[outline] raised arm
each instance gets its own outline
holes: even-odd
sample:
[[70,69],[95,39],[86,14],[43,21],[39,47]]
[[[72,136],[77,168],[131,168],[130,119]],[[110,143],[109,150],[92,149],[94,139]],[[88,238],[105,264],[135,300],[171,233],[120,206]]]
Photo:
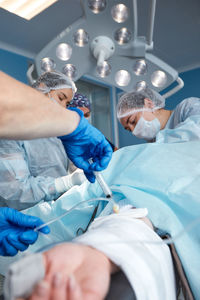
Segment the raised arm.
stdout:
[[41,93],[26,85],[18,81],[4,73],[0,71],[0,138],[17,139],[30,139],[44,137],[49,137],[69,134],[75,130],[78,125],[80,118],[76,112],[70,111],[62,107],[51,101]]

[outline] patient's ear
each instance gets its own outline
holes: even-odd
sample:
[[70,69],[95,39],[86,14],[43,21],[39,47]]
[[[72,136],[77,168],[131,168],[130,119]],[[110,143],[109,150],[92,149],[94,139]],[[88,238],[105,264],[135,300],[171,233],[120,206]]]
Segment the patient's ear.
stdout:
[[147,108],[151,109],[154,108],[154,103],[152,102],[153,101],[148,98],[145,98],[144,101],[144,107]]

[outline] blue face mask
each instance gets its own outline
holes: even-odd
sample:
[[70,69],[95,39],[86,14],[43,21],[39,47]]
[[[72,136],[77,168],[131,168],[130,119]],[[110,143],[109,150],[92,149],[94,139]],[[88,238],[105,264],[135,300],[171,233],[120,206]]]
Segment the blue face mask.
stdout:
[[141,138],[147,140],[152,140],[160,130],[161,126],[160,121],[156,118],[151,121],[148,121],[141,117],[135,127],[133,131],[132,130],[132,134],[139,138]]

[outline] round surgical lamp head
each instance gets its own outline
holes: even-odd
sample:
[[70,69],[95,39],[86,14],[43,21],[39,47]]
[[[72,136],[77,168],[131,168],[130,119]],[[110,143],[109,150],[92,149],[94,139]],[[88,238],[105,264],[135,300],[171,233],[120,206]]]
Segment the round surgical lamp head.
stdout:
[[102,65],[97,66],[97,71],[98,75],[102,78],[107,77],[111,72],[111,67],[109,63],[105,61],[101,64]]
[[88,0],[88,5],[90,9],[91,9],[93,13],[97,14],[104,10],[106,7],[106,0]]
[[84,47],[87,43],[88,45],[89,37],[89,36],[87,32],[83,29],[78,29],[74,35],[74,41],[76,45],[80,47]]
[[131,77],[129,72],[125,70],[119,70],[115,75],[115,79],[116,83],[120,86],[127,86],[129,83],[131,79]]
[[63,68],[63,73],[68,77],[73,80],[74,80],[77,75],[77,70],[75,66],[71,64],[66,64]]
[[158,70],[154,72],[153,73],[151,76],[151,81],[153,86],[160,88],[164,87],[167,81],[167,78],[166,73],[160,70]]
[[56,65],[53,59],[49,58],[50,57],[46,57],[42,59],[41,62],[41,69],[45,72],[55,70],[56,66]]
[[140,81],[136,83],[135,88],[135,89],[139,92],[145,89],[146,87],[147,89],[147,85],[146,81]]
[[56,49],[56,56],[61,60],[66,61],[70,59],[72,54],[72,47],[66,43],[62,43],[58,45]]
[[141,60],[137,60],[135,63],[133,68],[134,72],[137,76],[144,75],[147,73],[147,65],[144,59],[139,59]]
[[119,43],[118,44],[122,45],[127,43],[129,42],[131,38],[131,34],[129,30],[127,28],[123,27],[123,28],[117,30],[114,35],[115,40]]
[[129,11],[127,7],[123,4],[118,4],[114,6],[113,6],[111,10],[111,13],[113,20],[117,22],[117,23],[121,23],[125,22],[128,18],[129,14]]

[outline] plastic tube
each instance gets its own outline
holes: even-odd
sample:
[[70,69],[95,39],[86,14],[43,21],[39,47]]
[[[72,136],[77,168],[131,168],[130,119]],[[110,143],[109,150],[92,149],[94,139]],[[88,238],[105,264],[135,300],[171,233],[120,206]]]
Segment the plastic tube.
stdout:
[[61,215],[41,225],[35,228],[34,231],[38,231],[42,228],[55,222],[59,220],[67,215],[76,208],[80,205],[84,203],[88,203],[96,201],[101,201],[112,202],[114,207],[114,205],[116,205],[113,199],[112,198],[108,198],[98,197],[99,198],[94,198],[80,202],[79,203],[75,205],[71,208]]
[[[101,173],[96,171],[93,171],[96,177],[96,179],[100,186],[103,192],[106,196],[106,198],[112,198],[112,192],[111,190],[105,181]],[[93,163],[93,161],[91,158],[88,160],[91,165]]]
[[[163,244],[168,244],[168,245],[173,243],[179,239],[186,233],[188,232],[194,227],[200,223],[200,217],[197,218],[189,223],[184,229],[180,231],[175,235],[165,240],[160,241],[140,240],[124,240],[120,242],[121,241],[109,241],[109,243],[130,243],[151,244],[155,244],[159,245],[165,243]],[[101,201],[112,202],[113,204],[113,211],[115,212],[119,212],[114,210],[116,205],[118,206],[112,198],[97,197],[99,198],[94,198],[80,202],[71,208],[61,215],[39,226],[34,229],[34,231],[38,231],[42,228],[55,222],[59,220],[67,215],[76,208],[80,205],[84,203],[88,203],[96,201]]]

